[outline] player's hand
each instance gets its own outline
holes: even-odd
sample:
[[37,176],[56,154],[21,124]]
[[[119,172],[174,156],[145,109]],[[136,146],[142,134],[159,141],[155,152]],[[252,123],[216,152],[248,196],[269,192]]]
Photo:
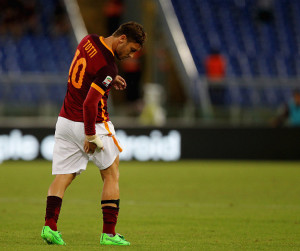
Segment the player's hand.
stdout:
[[113,87],[117,90],[122,90],[126,89],[127,85],[125,79],[120,76],[121,75],[117,75],[114,80],[112,84]]
[[104,150],[103,143],[101,140],[98,135],[86,135],[85,141],[84,144],[84,151],[87,153],[94,153],[95,151],[100,152],[102,150]]

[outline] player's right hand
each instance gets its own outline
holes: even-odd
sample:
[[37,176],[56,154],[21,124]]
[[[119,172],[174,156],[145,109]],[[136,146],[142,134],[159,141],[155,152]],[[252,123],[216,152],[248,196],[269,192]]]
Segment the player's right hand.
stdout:
[[122,90],[126,89],[127,85],[125,79],[123,78],[119,75],[117,75],[112,83],[112,86],[117,90]]
[[94,153],[95,151],[100,152],[102,150],[104,150],[103,143],[99,136],[97,135],[86,135],[84,146],[84,149],[86,153]]

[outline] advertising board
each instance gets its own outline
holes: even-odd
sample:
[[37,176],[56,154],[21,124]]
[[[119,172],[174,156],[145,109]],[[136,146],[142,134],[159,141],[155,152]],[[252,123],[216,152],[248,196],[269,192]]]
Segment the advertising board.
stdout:
[[[300,128],[202,128],[192,127],[190,128],[124,128],[116,129],[117,136],[122,146],[123,151],[120,155],[120,160],[125,161],[135,160],[142,161],[176,161],[182,159],[239,159],[272,160],[300,160]],[[23,160],[27,161],[42,158],[47,160],[51,160],[54,143],[54,128],[0,128],[0,163],[6,160]]]

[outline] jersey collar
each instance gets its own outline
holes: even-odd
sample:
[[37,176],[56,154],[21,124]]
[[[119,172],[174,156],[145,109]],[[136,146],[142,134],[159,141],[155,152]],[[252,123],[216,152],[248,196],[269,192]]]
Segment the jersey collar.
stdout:
[[101,35],[99,38],[101,42],[113,55],[114,57],[114,53],[110,47],[104,42],[104,39]]

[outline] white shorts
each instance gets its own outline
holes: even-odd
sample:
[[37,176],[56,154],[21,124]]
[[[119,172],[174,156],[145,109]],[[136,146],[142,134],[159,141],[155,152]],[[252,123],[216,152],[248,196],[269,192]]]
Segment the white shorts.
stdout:
[[111,166],[116,158],[122,150],[120,144],[115,135],[114,125],[110,122],[98,123],[96,125],[96,133],[101,139],[104,146],[104,150],[100,152],[95,152],[92,154],[85,153],[84,148],[85,135],[84,130],[84,122],[75,122],[62,117],[58,117],[55,134],[55,142],[53,156],[52,173],[53,175],[74,173],[79,174],[86,169],[88,161],[92,160],[99,169],[103,170]]

